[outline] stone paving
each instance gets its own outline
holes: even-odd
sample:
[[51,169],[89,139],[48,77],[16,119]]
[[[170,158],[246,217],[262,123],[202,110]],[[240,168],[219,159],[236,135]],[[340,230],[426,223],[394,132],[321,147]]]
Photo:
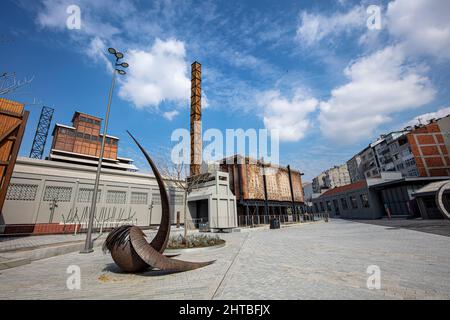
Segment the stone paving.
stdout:
[[[293,226],[279,230],[259,230],[219,235],[227,241],[226,247],[181,254],[180,259],[195,261],[204,261],[216,259],[215,263],[204,268],[183,273],[167,274],[156,271],[135,275],[120,273],[109,255],[104,255],[98,248],[93,254],[85,255],[74,253],[38,261],[0,272],[0,299],[450,299],[450,238],[403,229],[395,229],[340,220],[332,220],[328,223],[318,223]],[[66,282],[69,275],[65,271],[69,265],[79,265],[81,272],[81,290],[67,290]],[[369,265],[378,265],[381,270],[381,290],[368,290],[366,284],[368,276],[366,272]]]

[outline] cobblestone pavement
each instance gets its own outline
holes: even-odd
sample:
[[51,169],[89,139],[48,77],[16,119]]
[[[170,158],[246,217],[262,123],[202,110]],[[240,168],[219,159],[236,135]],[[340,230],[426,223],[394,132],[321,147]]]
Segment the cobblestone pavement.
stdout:
[[[450,238],[403,229],[388,229],[383,227],[340,220],[333,220],[329,223],[305,224],[277,230],[260,230],[220,235],[228,241],[226,247],[215,249],[181,254],[180,259],[195,261],[206,261],[216,258],[217,262],[204,268],[182,273],[166,274],[156,271],[135,275],[120,273],[110,257],[97,249],[94,254],[86,255],[74,253],[34,262],[30,264],[2,271],[0,275],[0,299],[205,299],[450,299],[450,249]],[[78,265],[81,270],[81,290],[69,290],[66,286],[67,275],[66,270],[69,265]],[[378,265],[381,270],[381,290],[367,290],[366,283],[369,275],[366,271],[369,265]]]

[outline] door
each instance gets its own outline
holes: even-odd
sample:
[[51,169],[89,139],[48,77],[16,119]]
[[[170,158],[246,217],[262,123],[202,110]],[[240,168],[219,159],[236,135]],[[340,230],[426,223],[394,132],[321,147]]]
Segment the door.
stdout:
[[338,200],[333,200],[333,203],[336,216],[340,216],[340,210]]

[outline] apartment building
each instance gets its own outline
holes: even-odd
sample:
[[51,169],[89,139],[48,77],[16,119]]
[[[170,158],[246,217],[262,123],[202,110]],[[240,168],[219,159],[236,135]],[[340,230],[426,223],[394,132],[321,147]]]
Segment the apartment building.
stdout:
[[347,166],[347,163],[339,166],[335,166],[325,171],[315,178],[313,180],[313,189],[314,193],[321,193],[325,190],[332,189],[346,185],[351,183],[350,176]]
[[375,142],[368,146],[349,160],[347,163],[347,166],[349,174],[350,183],[355,183],[365,179],[379,176],[380,172],[380,169],[377,157],[376,156],[374,148],[379,142],[379,139]]
[[450,175],[450,115],[442,118],[431,120],[428,124],[405,128],[404,130],[392,132],[382,136],[363,150],[354,156],[347,163],[351,183],[367,179],[380,177],[381,173],[386,172],[400,172],[403,177],[441,177]]
[[406,136],[416,168],[420,177],[427,177],[450,176],[450,160],[448,140],[450,125],[450,116],[448,116],[437,120],[433,119],[426,125],[414,127]]

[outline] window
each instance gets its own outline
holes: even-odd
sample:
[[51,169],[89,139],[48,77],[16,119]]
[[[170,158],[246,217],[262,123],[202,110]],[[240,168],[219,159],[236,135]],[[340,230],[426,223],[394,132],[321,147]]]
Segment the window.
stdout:
[[34,201],[36,197],[36,194],[38,189],[38,185],[30,184],[21,184],[11,183],[8,188],[6,198],[7,200],[26,201]]
[[44,197],[43,201],[53,201],[53,200],[61,202],[69,202],[71,198],[72,189],[71,187],[53,186],[47,186],[45,190]]
[[106,203],[111,204],[125,204],[126,202],[126,192],[124,191],[109,191],[108,190],[107,195]]
[[345,198],[341,198],[341,203],[344,210],[348,210],[348,204],[346,199]]
[[368,195],[366,194],[361,194],[360,197],[363,208],[369,208],[370,206],[368,198]]
[[350,196],[350,200],[352,208],[353,209],[358,209],[358,207],[357,200],[355,196]]
[[159,205],[161,204],[161,200],[160,195],[159,193],[153,193],[152,196],[152,204],[155,205]]
[[319,212],[318,208],[317,203],[314,203],[314,209],[315,213],[318,213]]
[[131,204],[147,204],[148,202],[148,194],[143,192],[132,192],[131,195]]
[[184,196],[179,194],[178,195],[174,195],[174,197],[171,197],[171,204],[174,205],[182,205],[183,203]]
[[320,202],[320,207],[322,212],[326,211],[325,210],[323,202]]
[[[93,193],[93,189],[85,188],[80,188],[78,193],[78,197],[77,201],[81,203],[90,203],[92,200]],[[98,190],[97,194],[97,198],[96,203],[100,202],[101,196],[101,190]]]

